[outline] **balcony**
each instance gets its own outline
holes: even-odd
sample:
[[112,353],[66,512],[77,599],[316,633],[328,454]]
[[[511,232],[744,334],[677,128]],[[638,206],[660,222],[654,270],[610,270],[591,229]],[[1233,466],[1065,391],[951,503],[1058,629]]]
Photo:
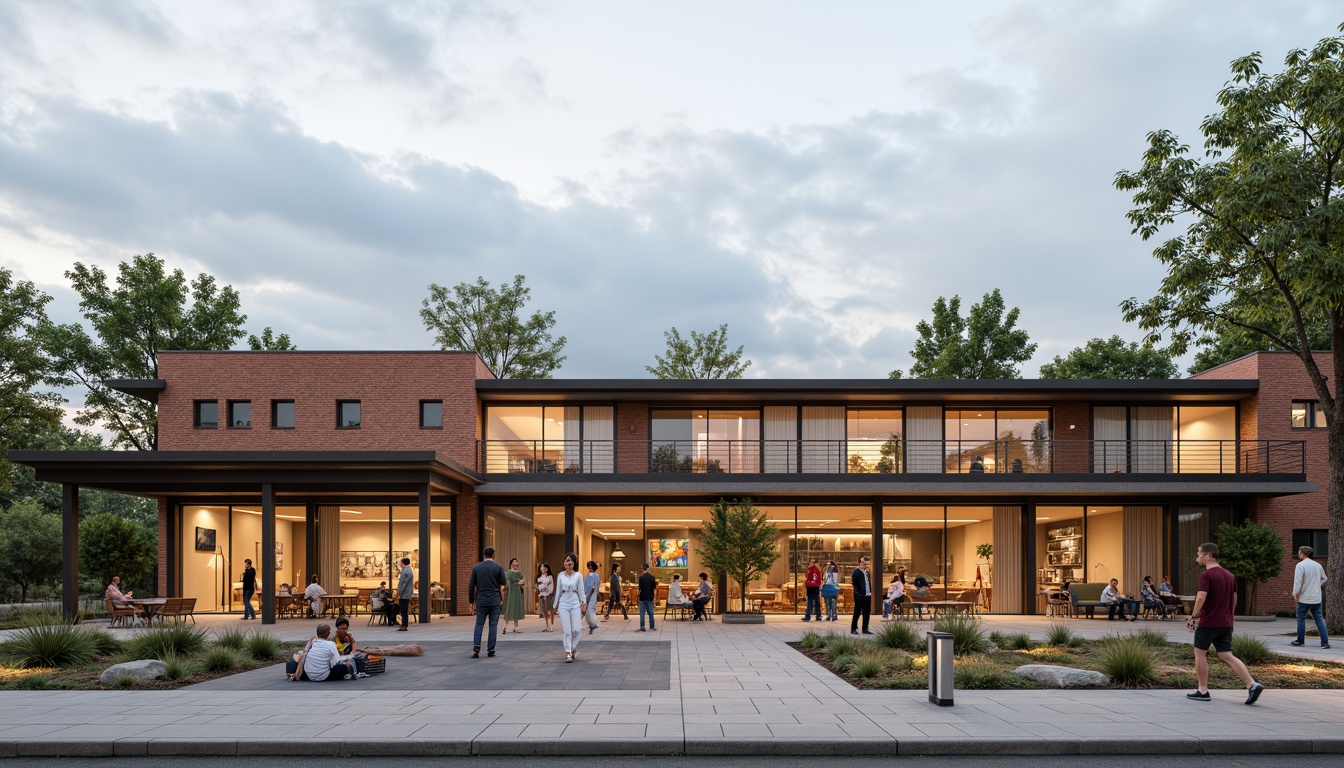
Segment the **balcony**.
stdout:
[[884,440],[718,440],[656,441],[605,440],[477,441],[477,470],[489,474],[792,474],[919,475],[942,474],[1045,475],[1109,474],[1300,475],[1305,473],[1305,442],[1272,440],[1067,440],[925,441],[890,439]]

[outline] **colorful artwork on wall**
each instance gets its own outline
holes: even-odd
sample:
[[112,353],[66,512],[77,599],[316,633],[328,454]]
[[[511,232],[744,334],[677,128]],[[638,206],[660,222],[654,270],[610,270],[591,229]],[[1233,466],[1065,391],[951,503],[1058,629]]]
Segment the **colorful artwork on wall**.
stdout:
[[688,568],[690,539],[648,539],[650,557],[649,561],[653,567],[669,568]]

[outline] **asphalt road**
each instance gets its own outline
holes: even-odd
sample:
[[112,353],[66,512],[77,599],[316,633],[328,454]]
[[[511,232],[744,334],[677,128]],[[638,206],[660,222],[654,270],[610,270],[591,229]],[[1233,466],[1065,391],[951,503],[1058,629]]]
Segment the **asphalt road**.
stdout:
[[[563,758],[559,757],[447,757],[425,758],[403,757],[389,758],[397,768],[483,768],[496,765],[506,765],[511,768],[665,768],[670,764],[678,768],[856,768],[889,768],[894,761],[939,768],[1091,768],[1168,768],[1177,760],[1182,768],[1280,768],[1288,761],[1295,768],[1335,768],[1342,763],[1339,755],[1162,756],[1083,756],[1007,757],[963,756],[859,757],[614,757]],[[369,765],[374,763],[369,757],[344,758],[242,757],[200,758],[177,757],[173,758],[21,758],[0,761],[0,766],[34,766],[70,768],[106,768],[110,763],[119,768],[157,768],[169,763],[175,768],[331,768],[332,764]]]

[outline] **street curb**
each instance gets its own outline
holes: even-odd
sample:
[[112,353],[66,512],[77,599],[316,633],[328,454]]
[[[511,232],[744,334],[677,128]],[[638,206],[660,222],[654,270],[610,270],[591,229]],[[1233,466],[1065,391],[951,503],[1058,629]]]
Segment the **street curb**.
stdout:
[[212,756],[321,757],[554,756],[654,756],[677,755],[724,756],[883,756],[986,755],[1036,756],[1099,754],[1157,755],[1300,754],[1344,754],[1344,738],[1199,738],[1193,737],[1097,739],[1009,738],[956,738],[846,739],[829,742],[800,739],[596,739],[574,740],[550,739],[476,739],[472,740],[362,739],[321,741],[298,739],[196,739],[178,738],[134,739],[0,740],[0,759],[18,757]]

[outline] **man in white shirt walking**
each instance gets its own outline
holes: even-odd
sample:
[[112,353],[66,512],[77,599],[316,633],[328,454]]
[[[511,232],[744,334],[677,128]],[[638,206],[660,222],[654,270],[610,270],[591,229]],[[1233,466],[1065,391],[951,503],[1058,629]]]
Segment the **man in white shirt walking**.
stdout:
[[1323,598],[1321,589],[1327,578],[1323,567],[1311,559],[1315,551],[1309,546],[1303,546],[1298,549],[1299,561],[1294,571],[1293,597],[1297,604],[1297,639],[1289,644],[1299,647],[1305,645],[1305,620],[1309,612],[1313,614],[1322,649],[1330,648],[1326,626],[1321,611]]

